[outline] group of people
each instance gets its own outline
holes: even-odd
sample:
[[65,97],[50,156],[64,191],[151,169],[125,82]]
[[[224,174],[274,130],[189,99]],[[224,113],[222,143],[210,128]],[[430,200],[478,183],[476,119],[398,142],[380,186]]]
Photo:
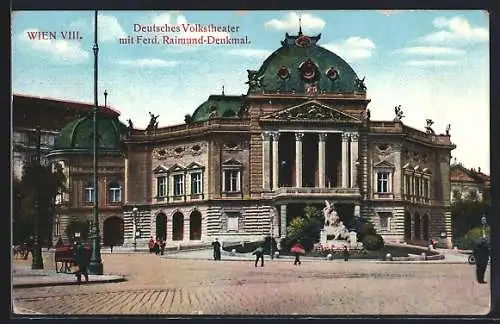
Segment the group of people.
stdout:
[[164,255],[165,248],[166,246],[166,242],[158,237],[155,242],[155,240],[153,240],[153,237],[150,237],[150,239],[148,243],[149,252],[151,253],[155,253],[157,255]]

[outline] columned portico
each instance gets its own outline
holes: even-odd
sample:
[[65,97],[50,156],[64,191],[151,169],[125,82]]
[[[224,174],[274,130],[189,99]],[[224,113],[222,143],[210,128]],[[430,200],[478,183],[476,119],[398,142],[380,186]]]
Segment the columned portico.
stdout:
[[347,133],[343,133],[341,138],[342,138],[341,160],[342,170],[341,178],[342,180],[342,185],[343,189],[348,187],[349,180],[348,167],[349,169],[348,161],[349,157],[348,156],[348,146],[349,134]]
[[272,135],[273,140],[272,151],[272,160],[273,174],[272,178],[273,180],[272,184],[273,190],[274,190],[278,189],[279,183],[279,163],[278,154],[279,146],[278,148],[279,138],[279,132],[273,132]]
[[295,181],[296,187],[302,187],[302,141],[304,134],[302,133],[295,133],[295,143],[296,147],[295,154]]
[[318,141],[319,139],[318,146],[318,184],[319,188],[325,188],[325,143],[327,135],[326,133],[320,133],[318,136]]
[[358,187],[357,180],[357,165],[356,165],[358,158],[358,143],[359,135],[356,133],[352,133],[351,135],[350,150],[351,163],[350,164],[351,178],[350,176],[351,182],[351,188],[353,188]]

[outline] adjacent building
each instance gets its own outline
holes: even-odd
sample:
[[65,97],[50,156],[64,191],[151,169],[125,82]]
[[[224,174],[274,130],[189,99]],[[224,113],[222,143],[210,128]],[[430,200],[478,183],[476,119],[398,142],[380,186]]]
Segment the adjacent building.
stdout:
[[453,163],[451,166],[450,176],[451,184],[451,201],[453,202],[461,200],[466,200],[489,201],[490,193],[490,177],[482,172],[481,173],[481,168],[476,169],[474,168],[466,168],[460,163]]

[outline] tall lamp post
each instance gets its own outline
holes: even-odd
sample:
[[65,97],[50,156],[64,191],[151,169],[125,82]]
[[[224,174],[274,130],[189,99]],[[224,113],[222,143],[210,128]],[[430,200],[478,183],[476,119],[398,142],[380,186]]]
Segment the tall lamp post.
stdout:
[[93,233],[92,253],[88,269],[90,274],[99,275],[103,275],[103,266],[101,258],[100,249],[101,249],[100,242],[98,207],[98,172],[97,168],[98,164],[98,131],[97,127],[98,107],[98,40],[97,35],[98,13],[96,9],[94,20],[94,43],[93,47],[94,57],[94,99],[93,122],[93,170],[94,188],[93,192],[94,196],[93,223],[94,228]]
[[485,238],[486,236],[486,231],[487,219],[485,215],[484,214],[481,218],[482,228],[482,237]]
[[134,241],[133,243],[134,247],[134,251],[137,251],[137,239],[138,235],[137,220],[138,209],[139,208],[135,207],[132,209],[133,215],[133,229]]
[[[40,187],[39,178],[36,181],[36,191],[35,208],[34,231],[33,245],[32,258],[32,269],[43,269],[43,260],[41,250],[39,232],[40,204]],[[37,172],[41,172],[40,154],[41,134],[41,129],[38,124],[36,127],[36,168]]]

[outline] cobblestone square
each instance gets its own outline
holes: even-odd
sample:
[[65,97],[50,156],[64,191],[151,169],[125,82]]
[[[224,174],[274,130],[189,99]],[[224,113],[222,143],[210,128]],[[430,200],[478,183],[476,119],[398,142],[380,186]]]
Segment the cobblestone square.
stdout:
[[[475,315],[488,314],[490,307],[490,284],[478,285],[474,279],[474,267],[467,264],[395,264],[364,261],[304,261],[301,266],[294,266],[292,262],[266,260],[264,267],[255,267],[252,261],[224,261],[170,259],[148,254],[102,254],[105,274],[125,275],[127,282],[14,289],[13,298],[16,308],[28,312],[59,315],[124,314],[170,314],[271,315],[344,315],[348,314],[361,315]],[[49,269],[54,265],[46,261],[45,268]]]

